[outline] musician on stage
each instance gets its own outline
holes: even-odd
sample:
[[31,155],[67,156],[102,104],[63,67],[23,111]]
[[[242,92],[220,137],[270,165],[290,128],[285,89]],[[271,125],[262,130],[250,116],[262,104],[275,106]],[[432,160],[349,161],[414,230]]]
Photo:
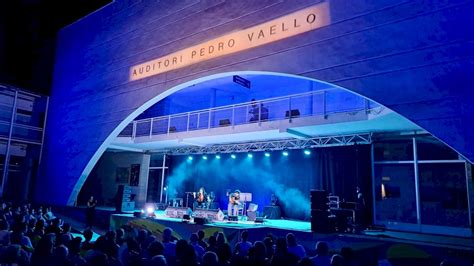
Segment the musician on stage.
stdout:
[[231,216],[237,216],[238,214],[239,206],[241,205],[240,198],[240,192],[239,190],[235,190],[234,192],[229,195],[228,211],[228,215]]
[[205,187],[200,187],[199,191],[196,193],[195,198],[195,202],[194,209],[199,208],[206,208],[207,206],[207,197],[208,197],[206,192],[204,188]]

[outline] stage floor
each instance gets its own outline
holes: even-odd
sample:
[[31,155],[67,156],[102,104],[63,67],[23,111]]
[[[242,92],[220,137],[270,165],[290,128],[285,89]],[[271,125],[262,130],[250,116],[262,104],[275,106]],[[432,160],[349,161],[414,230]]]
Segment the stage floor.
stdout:
[[[267,228],[287,230],[291,230],[303,232],[311,232],[311,226],[310,222],[301,221],[295,220],[287,220],[281,219],[275,220],[269,219],[265,219],[263,223],[256,223],[252,221],[246,221],[242,220],[236,221],[218,221],[206,223],[207,226],[212,226],[224,228],[244,229],[263,228]],[[146,218],[148,219],[175,222],[182,222],[182,219],[178,218],[171,218],[166,216],[163,211],[155,211],[155,218]],[[133,218],[133,213],[125,213],[123,214],[114,214],[114,216],[119,216]]]

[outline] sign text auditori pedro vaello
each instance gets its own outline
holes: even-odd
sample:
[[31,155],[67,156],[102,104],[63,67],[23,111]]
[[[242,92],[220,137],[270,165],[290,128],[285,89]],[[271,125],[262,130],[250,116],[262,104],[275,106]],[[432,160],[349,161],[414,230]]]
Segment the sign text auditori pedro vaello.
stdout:
[[327,1],[319,4],[300,10],[284,16],[252,27],[227,34],[199,44],[138,65],[130,67],[130,80],[137,80],[184,67],[200,62],[238,52],[270,43],[303,33],[322,27],[330,23],[329,6]]

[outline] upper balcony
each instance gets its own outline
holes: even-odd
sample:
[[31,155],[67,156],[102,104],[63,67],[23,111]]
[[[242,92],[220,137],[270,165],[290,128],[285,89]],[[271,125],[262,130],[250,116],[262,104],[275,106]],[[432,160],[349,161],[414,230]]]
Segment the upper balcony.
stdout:
[[419,130],[417,126],[399,115],[374,102],[344,90],[332,88],[249,102],[151,118],[136,120],[129,124],[119,135],[113,144],[114,148],[126,147],[147,150],[156,150],[194,145],[199,146],[214,144],[230,143],[297,138],[309,138],[317,136],[402,130]]

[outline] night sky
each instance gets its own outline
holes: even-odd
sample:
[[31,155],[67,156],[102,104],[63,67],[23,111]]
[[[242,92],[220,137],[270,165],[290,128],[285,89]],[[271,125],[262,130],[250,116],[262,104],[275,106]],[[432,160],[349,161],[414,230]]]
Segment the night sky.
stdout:
[[49,95],[51,88],[52,73],[54,61],[56,34],[59,29],[113,1],[109,0],[6,0],[0,2],[0,83],[13,85],[33,92]]

